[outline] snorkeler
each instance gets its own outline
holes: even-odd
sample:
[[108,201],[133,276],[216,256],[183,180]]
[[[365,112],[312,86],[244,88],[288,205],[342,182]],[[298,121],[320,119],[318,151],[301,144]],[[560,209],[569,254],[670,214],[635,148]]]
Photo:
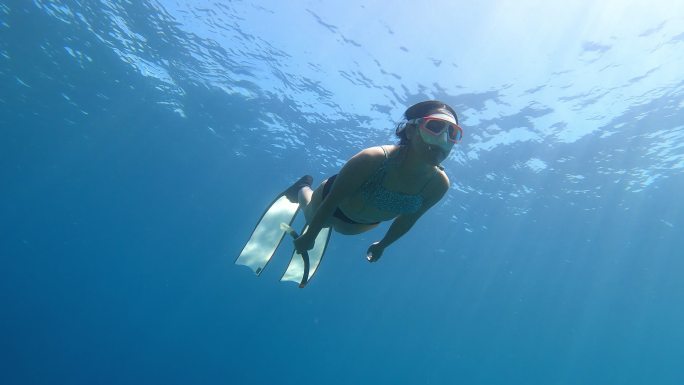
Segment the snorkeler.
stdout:
[[[332,230],[345,235],[359,234],[375,228],[379,223],[394,220],[384,237],[370,245],[367,251],[367,261],[377,263],[387,247],[406,234],[421,216],[442,198],[449,188],[449,180],[440,163],[446,159],[454,144],[461,140],[462,134],[455,111],[443,102],[431,100],[418,103],[405,110],[403,121],[396,127],[396,135],[400,140],[399,145],[387,145],[364,149],[347,161],[339,173],[323,181],[314,191],[311,187],[312,177],[304,176],[277,197],[262,217],[236,262],[250,267],[259,275],[287,233],[294,237],[295,252],[282,280],[299,282],[302,288],[314,274],[326,248]],[[290,226],[300,208],[304,211],[307,225],[300,236]]]

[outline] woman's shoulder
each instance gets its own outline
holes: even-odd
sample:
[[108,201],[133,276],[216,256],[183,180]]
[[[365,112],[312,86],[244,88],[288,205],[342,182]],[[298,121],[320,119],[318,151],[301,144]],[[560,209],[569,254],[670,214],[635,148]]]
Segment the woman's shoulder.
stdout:
[[435,166],[435,175],[431,179],[426,189],[426,194],[434,197],[440,197],[444,195],[448,190],[450,186],[450,181],[443,167],[439,167]]
[[362,150],[354,156],[364,159],[366,161],[375,163],[384,161],[387,158],[391,158],[397,153],[399,146],[393,145],[381,145],[367,148]]
[[375,146],[364,149],[359,153],[364,153],[373,156],[380,156],[384,157],[386,156],[390,156],[399,150],[400,146],[396,145],[378,145],[380,146]]
[[382,148],[388,146],[376,146],[361,150],[346,162],[345,168],[355,170],[364,174],[371,172],[381,166],[386,158],[385,154],[387,150]]

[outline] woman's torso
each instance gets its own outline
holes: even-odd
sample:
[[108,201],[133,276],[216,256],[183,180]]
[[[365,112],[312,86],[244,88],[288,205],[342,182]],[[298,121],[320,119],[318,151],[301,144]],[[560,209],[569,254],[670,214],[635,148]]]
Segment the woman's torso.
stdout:
[[340,203],[339,207],[341,211],[355,221],[366,223],[372,223],[390,220],[401,214],[416,212],[421,208],[425,199],[425,188],[441,171],[436,167],[430,168],[428,172],[422,172],[413,176],[401,171],[401,162],[407,149],[401,146],[382,146],[385,156],[382,163],[361,186],[357,191]]

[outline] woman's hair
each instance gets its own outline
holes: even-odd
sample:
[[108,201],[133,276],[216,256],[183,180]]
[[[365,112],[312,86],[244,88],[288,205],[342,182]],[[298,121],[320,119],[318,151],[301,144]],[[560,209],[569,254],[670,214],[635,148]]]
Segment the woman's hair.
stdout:
[[[458,117],[454,109],[445,103],[437,100],[428,100],[413,105],[404,112],[405,121],[398,124],[405,124],[407,120],[421,118],[436,110],[443,109],[452,114],[458,124]],[[408,139],[406,135],[406,130],[397,131],[396,136],[401,139],[399,145],[404,145],[408,144]]]

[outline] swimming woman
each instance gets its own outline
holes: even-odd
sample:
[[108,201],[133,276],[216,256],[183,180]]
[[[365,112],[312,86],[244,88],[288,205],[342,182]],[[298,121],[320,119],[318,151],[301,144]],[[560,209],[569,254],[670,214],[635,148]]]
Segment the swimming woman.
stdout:
[[339,172],[321,183],[315,190],[311,190],[312,177],[304,176],[290,188],[298,191],[299,206],[304,209],[308,227],[304,233],[294,240],[295,249],[301,253],[312,249],[320,230],[328,226],[340,233],[350,235],[362,233],[374,228],[381,222],[394,220],[382,240],[370,244],[367,253],[368,262],[377,262],[387,247],[407,233],[420,217],[443,197],[451,184],[440,163],[446,159],[454,144],[460,141],[462,134],[455,111],[443,102],[431,100],[415,104],[405,111],[404,120],[396,127],[396,135],[400,140],[399,145],[387,145],[367,148],[350,158]]

